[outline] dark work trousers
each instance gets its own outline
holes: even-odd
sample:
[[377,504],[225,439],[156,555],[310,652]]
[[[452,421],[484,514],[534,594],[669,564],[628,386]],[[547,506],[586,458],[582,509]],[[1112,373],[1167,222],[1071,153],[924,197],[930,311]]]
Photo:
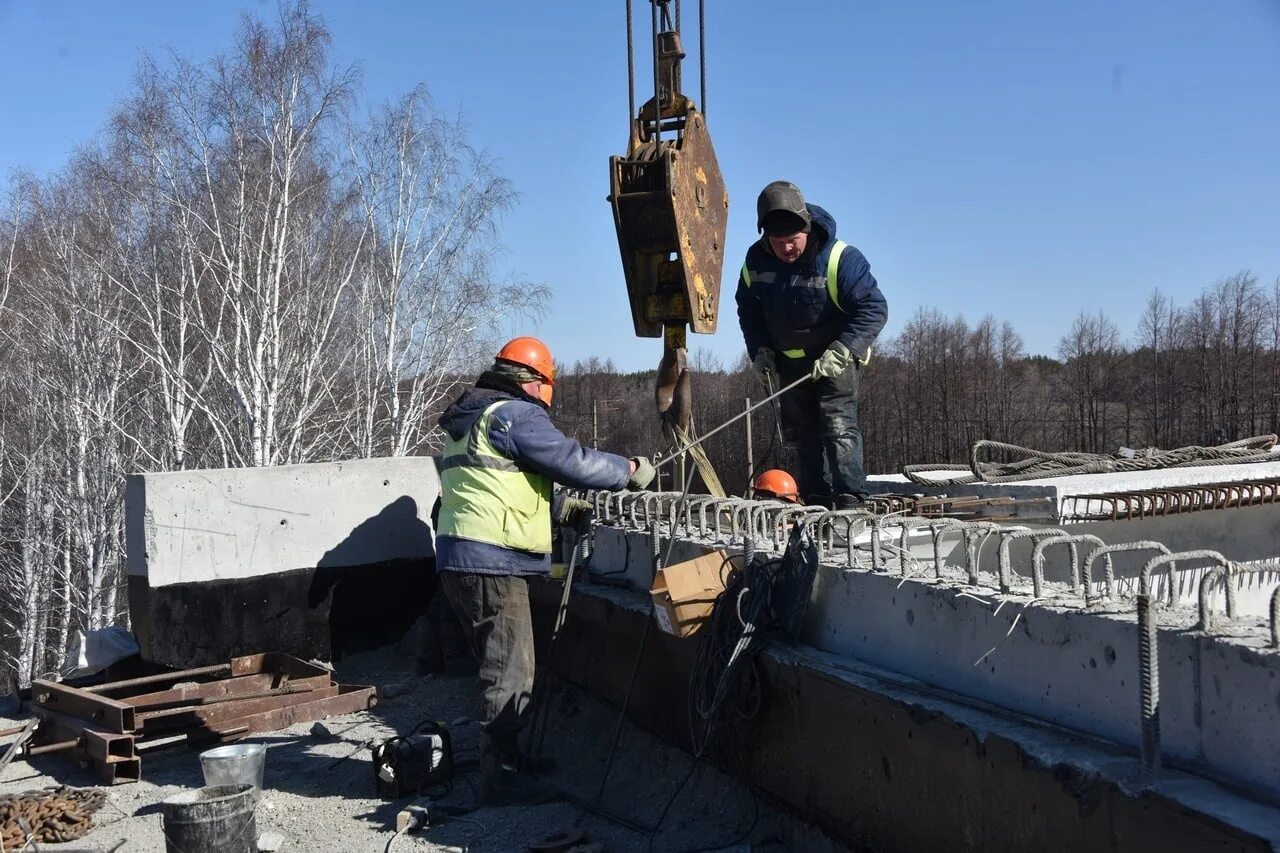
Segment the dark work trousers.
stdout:
[[483,690],[483,711],[487,748],[500,760],[512,759],[518,751],[518,736],[527,719],[535,675],[534,642],[527,582],[522,576],[490,575],[441,571],[440,581],[479,662],[478,674]]
[[[801,497],[825,499],[844,493],[863,497],[867,495],[863,458],[863,437],[858,421],[859,368],[856,364],[837,376],[804,383],[780,397],[780,414],[785,440],[798,451],[800,469],[796,474]],[[814,357],[792,359],[779,355],[776,360],[781,388],[812,372]]]

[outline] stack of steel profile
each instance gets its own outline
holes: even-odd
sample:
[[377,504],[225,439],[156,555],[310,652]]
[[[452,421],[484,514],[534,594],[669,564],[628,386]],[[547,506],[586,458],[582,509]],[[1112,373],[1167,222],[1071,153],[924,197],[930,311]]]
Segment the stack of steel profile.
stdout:
[[233,658],[229,663],[77,688],[49,680],[36,680],[32,686],[32,715],[37,723],[25,755],[56,753],[93,770],[103,783],[112,784],[141,779],[141,758],[146,752],[178,744],[201,745],[230,742],[248,736],[330,716],[368,709],[377,704],[376,688],[334,683],[329,670],[281,653],[266,653]]

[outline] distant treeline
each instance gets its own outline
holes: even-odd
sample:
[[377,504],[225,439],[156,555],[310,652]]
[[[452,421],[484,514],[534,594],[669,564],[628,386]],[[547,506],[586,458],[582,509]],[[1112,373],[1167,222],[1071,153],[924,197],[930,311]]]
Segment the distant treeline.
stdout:
[[[1210,445],[1280,430],[1280,280],[1265,288],[1246,270],[1208,287],[1187,306],[1176,306],[1158,291],[1151,294],[1142,315],[1129,321],[1127,341],[1118,322],[1104,312],[1081,314],[1058,344],[1056,358],[1028,355],[1022,338],[1009,323],[987,316],[974,326],[931,309],[920,309],[898,336],[881,341],[862,377],[861,421],[866,439],[867,470],[887,474],[914,462],[967,462],[973,442],[987,438],[1040,449],[1113,453],[1120,447]],[[558,385],[555,417],[561,426],[587,442],[593,436],[592,407],[595,403],[600,446],[633,454],[665,449],[652,401],[653,372],[622,374],[608,360],[592,359],[573,365]],[[705,431],[743,410],[745,397],[759,399],[766,393],[744,357],[731,368],[697,354],[693,360],[696,424]],[[764,407],[753,416],[753,461],[747,462],[745,427],[732,427],[708,441],[708,451],[727,490],[742,494],[749,471],[790,462],[777,440],[772,408]]]

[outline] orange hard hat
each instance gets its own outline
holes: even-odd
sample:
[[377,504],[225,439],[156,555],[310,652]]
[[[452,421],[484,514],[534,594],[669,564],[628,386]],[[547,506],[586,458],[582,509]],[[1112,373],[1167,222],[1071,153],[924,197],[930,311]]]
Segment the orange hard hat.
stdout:
[[780,469],[770,469],[761,473],[754,482],[753,489],[757,496],[772,497],[799,503],[798,487],[794,478],[787,471]]
[[556,369],[550,350],[541,340],[528,336],[520,336],[509,341],[499,350],[496,360],[525,367],[537,374],[543,383],[538,396],[549,406],[552,400]]

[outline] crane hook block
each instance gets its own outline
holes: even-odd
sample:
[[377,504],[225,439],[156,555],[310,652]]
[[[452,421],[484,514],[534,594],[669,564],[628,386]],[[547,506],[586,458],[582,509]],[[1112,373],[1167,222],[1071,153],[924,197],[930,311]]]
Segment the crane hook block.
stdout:
[[660,337],[667,326],[687,324],[694,333],[710,334],[716,331],[729,199],[704,118],[692,101],[678,92],[680,59],[684,56],[677,33],[661,33],[658,69],[663,85],[658,95],[643,106],[632,122],[627,154],[610,158],[611,202],[636,336]]

